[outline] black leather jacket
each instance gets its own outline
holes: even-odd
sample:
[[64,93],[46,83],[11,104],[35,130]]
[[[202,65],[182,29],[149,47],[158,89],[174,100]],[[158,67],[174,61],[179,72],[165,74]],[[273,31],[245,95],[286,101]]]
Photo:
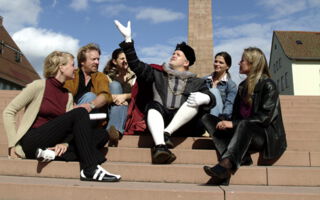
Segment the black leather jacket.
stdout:
[[[244,88],[245,81],[240,83],[237,95],[234,104],[232,120],[234,128],[236,128],[240,120],[248,120],[249,123],[254,123],[255,125],[264,129],[266,136],[266,146],[263,152],[263,157],[266,159],[272,159],[280,157],[286,149],[287,145],[285,131],[282,118],[280,102],[279,95],[276,85],[270,78],[262,77],[258,82],[255,88],[253,96],[252,113],[250,117],[243,119],[240,113],[240,100],[242,92]],[[250,131],[256,131],[254,130],[247,130]]]

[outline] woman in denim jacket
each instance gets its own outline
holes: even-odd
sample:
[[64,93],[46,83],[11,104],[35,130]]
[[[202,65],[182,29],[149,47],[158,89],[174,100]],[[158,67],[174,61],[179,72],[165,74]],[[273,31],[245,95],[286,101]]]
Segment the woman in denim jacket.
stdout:
[[216,99],[216,105],[209,113],[222,119],[230,119],[232,114],[233,107],[233,103],[237,92],[237,87],[234,81],[232,81],[230,75],[228,71],[231,66],[232,60],[230,55],[226,52],[221,52],[216,54],[214,64],[214,72],[210,75],[205,77],[207,80],[207,84],[210,89],[211,93],[215,95]]

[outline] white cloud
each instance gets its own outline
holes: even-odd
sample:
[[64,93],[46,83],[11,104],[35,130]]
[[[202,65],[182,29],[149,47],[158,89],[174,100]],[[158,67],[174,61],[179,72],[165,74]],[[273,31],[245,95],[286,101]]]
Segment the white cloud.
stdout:
[[44,29],[40,29],[29,27],[30,28],[25,28],[15,33],[14,33],[12,37],[17,44],[39,74],[42,74],[42,66],[44,58],[50,53],[55,50],[66,51],[72,53],[75,57],[77,51],[79,47],[79,40],[76,39],[70,36]]
[[70,6],[71,8],[77,11],[81,11],[86,9],[88,6],[88,0],[72,0]]
[[[271,48],[272,36],[274,30],[293,31],[318,31],[320,28],[320,13],[318,8],[320,8],[320,1],[316,0],[262,0],[257,4],[268,7],[270,17],[267,22],[245,23],[245,22],[237,26],[230,27],[222,23],[215,27],[215,31],[214,35],[215,41],[219,41],[215,45],[214,52],[225,51],[229,52],[232,57],[233,63],[231,70],[234,79],[238,82],[240,81],[238,63],[241,57],[244,48],[251,46],[255,46],[261,49],[266,55],[267,60],[269,61]],[[299,12],[303,10],[303,15]],[[293,8],[296,6],[300,8]]]
[[320,8],[320,1],[318,0],[260,0],[258,4],[263,6],[267,8],[270,12],[270,19],[277,19],[283,17],[287,17],[294,14],[304,11],[317,8]]
[[116,16],[122,13],[124,12],[122,11],[126,11],[127,12],[131,10],[132,9],[122,4],[117,4],[115,5],[106,5],[102,7],[102,14],[110,17]]
[[181,19],[182,19],[186,16],[182,13],[176,12],[166,9],[158,8],[143,8],[145,9],[140,9],[136,15],[136,19],[151,20],[152,23],[157,23],[173,21]]
[[136,19],[141,20],[148,20],[152,22],[153,23],[157,23],[168,22],[178,20],[185,18],[185,14],[179,12],[175,12],[167,9],[159,8],[134,7],[130,7],[123,4],[108,4],[103,6],[102,5],[101,13],[106,16],[111,17],[118,16],[125,12],[127,14],[132,13],[134,14]]
[[8,31],[8,32],[12,33],[26,26],[36,26],[38,23],[38,17],[41,11],[40,2],[40,0],[27,0],[29,1],[23,0],[0,0],[0,15],[4,17],[4,25]]
[[142,61],[151,64],[163,64],[164,62],[168,62],[169,58],[170,58],[174,48],[173,46],[159,44],[155,44],[157,45],[146,47],[144,47],[139,50],[139,47],[137,50],[139,55],[138,55]]

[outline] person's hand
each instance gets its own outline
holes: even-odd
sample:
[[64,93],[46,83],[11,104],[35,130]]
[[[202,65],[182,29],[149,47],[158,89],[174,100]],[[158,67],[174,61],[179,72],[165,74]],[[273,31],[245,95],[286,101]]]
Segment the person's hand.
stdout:
[[233,124],[232,121],[221,121],[216,125],[216,129],[220,130],[224,130],[233,128]]
[[191,107],[197,107],[204,104],[208,104],[210,101],[210,97],[206,94],[199,92],[195,92],[190,94],[187,100],[187,105]]
[[118,20],[114,20],[114,22],[116,26],[120,32],[124,37],[125,38],[125,42],[130,43],[128,42],[132,42],[131,33],[131,23],[129,20],[127,23],[127,27],[123,26]]
[[89,103],[86,103],[82,104],[73,106],[73,109],[81,107],[85,108],[88,112],[89,114],[92,110],[92,109]]
[[9,147],[9,158],[11,159],[13,159],[22,158],[16,153],[15,148],[16,147],[11,147],[10,149]]
[[64,154],[67,150],[67,148],[68,148],[66,144],[59,144],[55,145],[55,147],[51,147],[47,149],[55,151],[56,156],[60,156]]
[[114,94],[113,96],[112,94],[113,102],[114,103],[117,105],[123,105],[126,101],[126,95],[124,94]]

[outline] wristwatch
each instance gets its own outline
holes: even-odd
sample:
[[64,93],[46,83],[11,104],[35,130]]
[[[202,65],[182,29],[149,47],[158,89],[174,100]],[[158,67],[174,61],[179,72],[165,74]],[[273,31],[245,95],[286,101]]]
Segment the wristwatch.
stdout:
[[96,106],[92,103],[94,102],[89,102],[90,108],[93,110]]

